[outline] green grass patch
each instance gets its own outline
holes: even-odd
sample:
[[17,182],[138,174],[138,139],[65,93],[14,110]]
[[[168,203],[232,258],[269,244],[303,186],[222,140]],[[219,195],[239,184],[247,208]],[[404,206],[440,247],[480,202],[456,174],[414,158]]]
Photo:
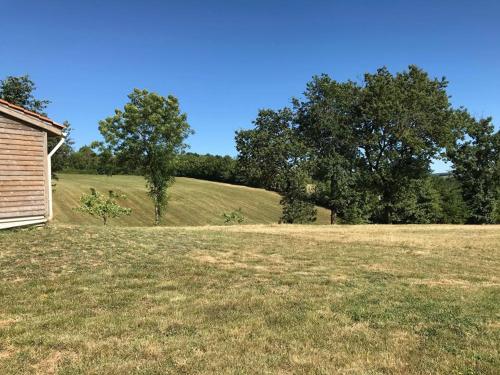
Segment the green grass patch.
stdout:
[[[169,200],[163,224],[168,226],[209,225],[220,225],[225,224],[223,214],[241,209],[244,219],[244,224],[257,224],[278,223],[281,216],[280,196],[274,192],[241,186],[187,178],[178,178],[169,191]],[[99,220],[75,211],[74,208],[78,206],[80,196],[84,193],[88,193],[91,187],[105,194],[110,190],[127,195],[127,200],[119,200],[121,205],[133,209],[130,216],[110,220],[110,225],[121,226],[150,226],[154,224],[154,210],[152,202],[148,195],[144,179],[139,176],[115,176],[68,174],[60,174],[54,192],[54,216],[56,222],[70,224],[100,224]],[[317,224],[329,224],[329,212],[323,208],[318,208]]]

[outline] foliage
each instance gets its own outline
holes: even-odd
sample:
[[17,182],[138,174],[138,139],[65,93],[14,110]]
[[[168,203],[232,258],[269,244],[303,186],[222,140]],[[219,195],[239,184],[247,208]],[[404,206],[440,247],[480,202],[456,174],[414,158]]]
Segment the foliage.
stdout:
[[311,82],[307,84],[304,101],[294,100],[294,106],[296,110],[297,134],[308,147],[308,155],[313,162],[311,166],[311,174],[319,183],[322,189],[317,190],[321,193],[320,200],[324,206],[331,210],[331,224],[336,223],[338,215],[346,220],[348,210],[352,214],[358,206],[357,195],[353,193],[359,175],[358,160],[358,147],[355,137],[354,118],[356,105],[359,94],[359,88],[352,82],[340,83],[333,80],[326,75],[314,77]]
[[243,177],[246,184],[252,186],[256,186],[280,192],[285,192],[287,187],[288,175],[291,169],[301,161],[304,150],[299,138],[295,136],[293,125],[294,114],[289,108],[276,111],[268,109],[260,110],[254,124],[254,129],[237,131],[236,136],[236,148],[238,152],[238,162],[239,172]]
[[357,113],[353,120],[356,125],[361,158],[364,167],[367,171],[366,182],[380,198],[383,214],[381,221],[385,223],[393,223],[394,211],[399,204],[398,200],[419,180],[428,176],[432,160],[437,157],[443,148],[450,144],[453,135],[452,130],[453,121],[452,111],[446,91],[447,83],[445,79],[430,79],[426,73],[413,65],[406,71],[393,75],[385,68],[381,68],[374,74],[365,74],[363,87],[360,93],[360,100]]
[[[350,176],[356,176],[356,180],[352,181],[349,185],[344,184],[344,189],[331,188],[332,179],[328,180],[318,180],[314,182],[314,188],[311,197],[312,201],[322,207],[329,207],[330,211],[330,224],[338,223],[351,224],[355,224],[368,223],[372,222],[372,214],[378,204],[377,196],[375,196],[363,186],[363,179],[356,175],[352,174]],[[342,186],[338,180],[338,175],[335,175],[332,182],[338,186]],[[338,193],[332,196],[332,192]]]
[[234,210],[230,212],[224,212],[222,216],[225,224],[242,224],[244,221],[244,216],[241,208],[236,209],[238,210]]
[[97,173],[97,169],[99,161],[99,155],[89,146],[82,146],[76,151],[71,154],[68,163],[66,170],[75,171],[73,170],[89,173]]
[[[326,75],[315,76],[307,86],[302,100],[292,99],[293,107],[274,111],[269,109],[260,111],[252,129],[237,132],[238,168],[244,183],[278,191],[285,197],[282,204],[287,204],[297,197],[290,190],[290,179],[296,178],[292,172],[297,167],[304,171],[314,188],[310,199],[331,211],[331,222],[358,223],[366,222],[389,223],[406,223],[463,222],[466,215],[471,223],[492,223],[500,210],[496,206],[500,196],[499,137],[489,120],[475,121],[462,109],[455,109],[451,106],[447,92],[448,83],[445,78],[432,78],[418,67],[411,65],[407,70],[392,75],[385,66],[372,74],[365,74],[361,82],[338,82]],[[431,162],[440,158],[449,158],[453,163],[455,180],[441,181],[437,186],[431,176]],[[460,191],[463,195],[463,200],[456,195]]]
[[112,176],[114,174],[118,171],[118,164],[117,159],[113,153],[112,147],[108,146],[102,142],[93,141],[90,146],[92,149],[97,151],[96,172],[99,174],[103,174],[108,176]]
[[461,136],[457,139],[453,147],[449,148],[448,154],[454,165],[453,175],[461,183],[463,197],[470,212],[468,222],[481,224],[496,222],[496,207],[500,194],[500,131],[495,132],[491,117],[477,121],[464,111],[458,114],[464,129]]
[[80,206],[74,209],[80,212],[88,214],[92,216],[101,218],[104,225],[107,225],[108,220],[112,218],[117,218],[124,215],[130,215],[132,209],[128,208],[122,207],[117,203],[116,199],[120,198],[125,200],[126,196],[118,194],[110,190],[107,196],[98,192],[93,188],[91,188],[91,193],[83,194],[80,198]]
[[159,225],[167,203],[167,189],[174,179],[175,163],[176,156],[187,146],[183,143],[191,132],[186,114],[180,112],[178,99],[173,96],[163,97],[157,94],[142,90],[135,89],[129,96],[129,101],[122,110],[117,109],[114,116],[107,118],[99,123],[99,129],[104,138],[106,146],[116,154],[118,158],[123,157],[137,168],[146,179],[150,197],[154,201],[155,213],[155,224]]
[[442,221],[442,210],[439,192],[435,189],[430,178],[423,179],[413,179],[408,183],[402,184],[403,188],[398,191],[396,196],[395,203],[391,208],[393,215],[393,223],[410,224],[408,223],[425,224],[437,223]]
[[0,81],[0,98],[31,111],[44,115],[46,115],[45,110],[50,101],[36,99],[33,94],[36,89],[36,85],[27,74],[23,76],[8,76],[3,80]]
[[[140,168],[136,165],[132,164],[125,154],[114,155],[111,149],[101,142],[92,142],[90,146],[83,146],[77,151],[70,154],[65,167],[65,171],[75,173],[91,173],[108,175],[109,176],[118,174],[133,175],[141,174]],[[207,154],[203,155],[195,153],[182,153],[177,156],[175,164],[175,177],[186,177],[235,184],[241,184],[236,168],[237,162],[233,157]]]
[[316,220],[316,216],[317,210],[313,204],[309,202],[298,196],[289,193],[282,197],[280,202],[283,207],[282,215],[280,219],[280,223],[297,224],[303,224],[312,223]]
[[441,223],[460,224],[466,223],[469,214],[467,207],[463,199],[461,187],[458,181],[452,176],[432,176],[432,182],[433,186],[439,194],[440,200],[440,207],[442,218],[437,222]]
[[248,185],[255,185],[279,192],[283,197],[281,201],[283,212],[281,222],[289,223],[298,222],[311,222],[315,220],[316,210],[312,203],[307,202],[305,191],[309,177],[307,172],[310,168],[306,146],[296,134],[295,116],[292,110],[286,109],[277,111],[269,110],[261,110],[254,122],[255,128],[236,132],[236,147],[239,152],[238,159],[239,171]]
[[177,159],[175,170],[175,175],[179,177],[187,177],[219,182],[234,183],[240,183],[236,171],[236,160],[229,156],[210,155],[212,154],[201,155],[194,153],[187,153],[179,155]]
[[307,172],[303,165],[301,166],[296,166],[290,170],[286,177],[286,187],[284,190],[283,196],[280,202],[282,206],[282,215],[280,219],[280,223],[290,223],[303,224],[315,222],[317,211],[315,206],[310,200],[310,195],[307,190],[308,182]]

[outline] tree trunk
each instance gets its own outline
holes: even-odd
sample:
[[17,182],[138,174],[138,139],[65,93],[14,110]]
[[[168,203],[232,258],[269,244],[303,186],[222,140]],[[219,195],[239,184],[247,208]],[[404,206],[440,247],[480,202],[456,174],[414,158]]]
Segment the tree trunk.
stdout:
[[337,220],[337,215],[335,211],[333,210],[335,209],[331,209],[330,219],[330,223],[331,225],[336,224]]
[[155,203],[155,226],[158,226],[160,223],[160,211],[159,204],[157,203]]
[[386,224],[392,224],[392,211],[390,207],[388,206],[386,206],[384,210],[384,220]]
[[385,187],[383,194],[382,200],[381,204],[382,203],[384,207],[383,215],[384,215],[383,219],[386,225],[387,224],[392,224],[393,219],[392,215],[393,211],[393,207],[392,206],[394,194],[390,189],[386,188]]
[[[336,196],[335,185],[335,176],[332,174],[330,177],[330,199],[332,199]],[[330,223],[331,225],[336,224],[337,220],[337,215],[336,211],[332,208],[330,210]]]

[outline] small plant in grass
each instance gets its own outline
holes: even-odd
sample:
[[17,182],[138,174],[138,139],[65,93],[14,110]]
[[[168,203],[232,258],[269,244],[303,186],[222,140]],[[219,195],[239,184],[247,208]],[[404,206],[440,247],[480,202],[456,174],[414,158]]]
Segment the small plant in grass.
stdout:
[[241,208],[237,208],[239,209],[226,213],[225,211],[223,214],[224,223],[227,225],[234,224],[240,224],[244,222],[244,217]]
[[116,218],[125,215],[130,215],[131,209],[120,206],[117,202],[116,199],[120,198],[125,199],[125,195],[114,193],[116,192],[110,190],[107,195],[98,192],[93,188],[91,188],[91,193],[83,194],[80,198],[80,206],[76,208],[77,211],[88,214],[94,217],[98,217],[102,219],[104,225],[107,225],[108,220],[111,218]]

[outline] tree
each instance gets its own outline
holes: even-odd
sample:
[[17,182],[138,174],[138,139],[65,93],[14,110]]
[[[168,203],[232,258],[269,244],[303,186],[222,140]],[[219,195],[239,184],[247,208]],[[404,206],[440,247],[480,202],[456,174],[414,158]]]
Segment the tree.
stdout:
[[110,218],[116,218],[125,215],[130,215],[132,209],[121,207],[116,200],[118,198],[126,199],[126,195],[120,195],[110,190],[107,197],[104,195],[98,192],[93,188],[91,188],[91,194],[83,194],[80,198],[80,206],[76,208],[77,211],[88,214],[92,216],[101,218],[105,226]]
[[393,75],[385,68],[381,68],[374,74],[366,74],[355,120],[359,139],[361,159],[366,171],[366,183],[380,199],[380,204],[383,210],[382,223],[393,223],[393,216],[401,191],[405,190],[416,180],[429,176],[431,161],[440,155],[444,148],[450,144],[453,138],[453,113],[446,90],[447,83],[445,79],[430,79],[428,74],[415,66],[410,66],[407,71]]
[[257,186],[276,191],[283,195],[281,202],[283,209],[282,222],[299,222],[311,221],[315,219],[315,206],[307,202],[308,198],[304,194],[309,175],[310,168],[307,155],[307,151],[301,140],[297,135],[294,120],[294,112],[290,109],[286,108],[281,110],[275,111],[268,109],[259,111],[257,118],[254,122],[255,129],[243,130],[236,133],[236,147],[238,151],[238,162],[239,170],[247,184]]
[[317,211],[315,205],[309,201],[307,186],[308,173],[306,169],[301,169],[299,165],[294,167],[287,176],[287,187],[283,193],[283,198],[279,201],[282,206],[282,215],[280,219],[280,223],[297,224],[305,224],[314,222],[316,219]]
[[[101,142],[95,141],[90,144],[91,149],[96,151],[96,162],[95,169],[98,174],[103,174],[109,176],[111,176],[117,172],[118,168],[118,164],[117,159],[113,153],[112,147]],[[126,163],[124,162],[121,164],[126,165]],[[136,169],[134,168],[132,171]]]
[[293,111],[286,108],[276,111],[269,109],[260,110],[254,123],[254,129],[236,131],[236,148],[239,152],[237,157],[239,172],[244,177],[246,184],[281,192],[285,192],[287,181],[287,176],[292,166],[300,162],[303,152],[301,142],[295,135],[293,124]]
[[18,77],[14,76],[9,76],[0,82],[0,98],[1,98],[11,103],[22,107],[26,109],[46,116],[45,109],[51,101],[35,99],[33,93],[36,89],[35,83],[32,81],[28,75]]
[[432,176],[432,183],[437,192],[438,191],[440,196],[442,216],[440,223],[460,224],[464,224],[470,215],[464,200],[463,200],[461,187],[457,180],[453,176],[449,175],[450,176]]
[[238,183],[239,181],[236,175],[236,160],[230,156],[211,155],[211,154],[200,155],[195,153],[184,153],[178,157],[176,165],[176,176],[183,177],[188,177],[207,180],[231,183]]
[[[441,222],[443,215],[440,196],[438,191],[433,186],[431,178],[424,178],[420,179],[411,179],[407,182],[401,184],[401,188],[398,189],[394,205],[392,211],[392,222],[398,224],[408,224],[412,223],[419,224],[429,224]],[[386,213],[383,210],[382,217]]]
[[452,147],[448,148],[448,155],[454,166],[453,175],[460,184],[464,200],[470,212],[468,223],[483,224],[496,223],[496,207],[500,194],[500,131],[495,132],[491,117],[477,121],[464,111],[458,114],[459,118],[457,122],[463,123],[463,132]]
[[356,138],[355,127],[356,106],[358,101],[360,88],[352,82],[340,83],[325,75],[313,77],[312,81],[307,84],[304,101],[294,100],[295,106],[297,112],[298,134],[310,150],[311,159],[314,161],[312,174],[319,183],[317,193],[322,204],[330,210],[331,224],[335,224],[339,215],[343,220],[356,221],[360,218],[352,217],[359,205],[359,197],[355,188],[360,175],[359,166],[358,143]]
[[173,96],[164,97],[146,90],[135,89],[128,97],[130,101],[125,105],[123,110],[115,109],[115,115],[100,121],[99,126],[100,131],[111,150],[119,156],[123,155],[132,160],[146,179],[150,197],[153,201],[155,209],[155,225],[159,225],[167,203],[167,188],[173,182],[175,170],[175,158],[186,146],[184,141],[192,132],[188,123],[186,114],[180,112],[178,99]]
[[69,159],[68,166],[70,169],[87,172],[88,173],[96,173],[97,170],[98,160],[99,157],[92,147],[87,145],[83,146],[71,155]]

